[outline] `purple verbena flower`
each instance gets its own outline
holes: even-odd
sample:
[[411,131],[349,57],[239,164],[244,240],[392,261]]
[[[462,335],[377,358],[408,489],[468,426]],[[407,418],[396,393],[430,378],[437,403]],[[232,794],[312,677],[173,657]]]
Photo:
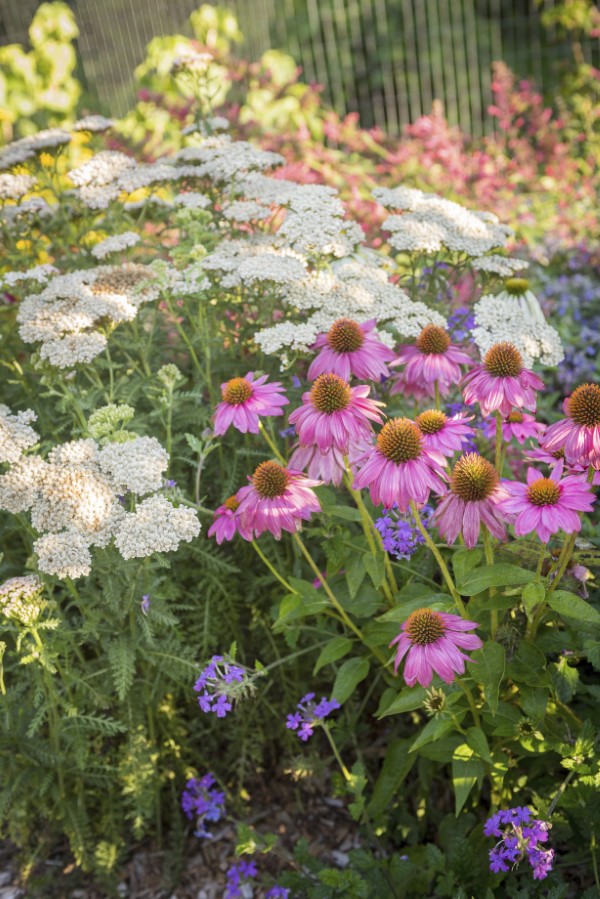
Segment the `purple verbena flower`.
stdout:
[[309,693],[301,699],[297,706],[297,711],[287,716],[286,728],[296,731],[300,739],[305,742],[311,737],[316,726],[331,714],[334,710],[339,709],[340,705],[336,699],[327,700],[324,696],[319,702],[315,702],[315,693]]
[[224,894],[224,899],[235,899],[244,895],[242,891],[243,881],[246,881],[257,876],[258,872],[254,861],[241,861],[240,863],[231,866],[227,872],[227,880]]
[[[402,513],[397,512],[397,506],[395,503],[392,508],[385,511],[383,515],[375,521],[375,526],[381,535],[384,550],[399,559],[408,559],[416,552],[417,548],[425,542],[421,533],[417,528],[412,512]],[[419,513],[423,524],[427,527],[433,512],[432,506],[424,505]]]
[[540,848],[539,844],[547,841],[550,824],[539,819],[532,819],[532,811],[526,807],[516,807],[499,811],[488,819],[484,825],[484,835],[501,838],[495,847],[489,852],[490,870],[495,873],[509,871],[509,865],[516,865],[526,857],[531,867],[534,880],[543,880],[553,867],[554,850]]
[[215,655],[201,672],[193,689],[199,694],[198,701],[200,709],[206,713],[213,713],[219,718],[224,718],[232,709],[235,702],[247,697],[254,689],[254,679],[262,673],[258,671],[252,671],[234,663],[219,655]]
[[290,890],[276,884],[268,890],[265,894],[265,899],[289,899],[290,894]]
[[216,779],[209,773],[200,778],[192,778],[186,782],[186,786],[182,794],[181,801],[182,810],[190,820],[196,819],[197,828],[195,835],[202,838],[211,838],[212,834],[206,828],[206,822],[217,822],[225,812],[225,793],[213,788]]

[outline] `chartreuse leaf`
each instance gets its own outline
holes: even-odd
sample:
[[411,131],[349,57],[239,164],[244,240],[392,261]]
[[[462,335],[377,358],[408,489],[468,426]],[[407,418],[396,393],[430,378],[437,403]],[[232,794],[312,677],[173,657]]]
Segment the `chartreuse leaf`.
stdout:
[[564,617],[569,618],[592,625],[600,626],[600,612],[587,602],[571,592],[557,590],[548,597],[548,605],[555,611]]
[[490,753],[488,741],[484,731],[479,727],[469,727],[466,733],[466,740],[467,744],[474,754],[490,764],[494,764]]
[[[390,697],[382,696],[382,701],[377,712],[377,717],[382,718],[391,715],[409,712],[421,707],[426,695],[426,689],[418,685],[417,686],[404,688],[400,693]],[[383,702],[384,697],[389,701],[385,706]]]
[[323,667],[344,657],[349,652],[353,645],[353,641],[347,637],[337,636],[328,642],[321,651],[314,667],[313,674],[316,674]]
[[336,676],[332,691],[332,697],[342,704],[350,697],[359,683],[367,677],[370,668],[369,661],[365,658],[352,658],[343,663]]
[[457,584],[459,592],[466,596],[473,596],[491,587],[502,587],[526,584],[534,579],[535,573],[515,565],[504,563],[499,563],[483,568],[479,568],[467,573],[463,581]]
[[479,778],[483,778],[486,772],[485,764],[479,759],[474,757],[474,751],[467,743],[463,743],[455,749],[452,761],[452,777],[455,796],[455,814],[457,818],[464,806],[472,789]]
[[506,661],[504,648],[495,642],[489,641],[480,649],[471,654],[472,661],[468,663],[468,670],[473,679],[483,687],[485,698],[490,711],[495,715],[498,707],[500,685],[505,673]]
[[416,756],[409,753],[410,739],[393,740],[387,750],[381,771],[375,783],[370,801],[367,809],[370,816],[377,817],[384,812],[410,771],[416,760]]
[[433,740],[437,740],[453,731],[456,723],[460,724],[466,715],[466,710],[461,710],[456,713],[453,719],[441,718],[434,718],[428,721],[410,747],[409,752],[413,753]]

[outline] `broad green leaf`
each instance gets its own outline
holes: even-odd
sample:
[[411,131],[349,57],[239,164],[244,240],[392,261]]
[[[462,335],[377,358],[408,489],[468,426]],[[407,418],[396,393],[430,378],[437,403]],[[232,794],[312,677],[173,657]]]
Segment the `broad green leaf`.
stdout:
[[454,719],[440,718],[433,718],[426,724],[412,744],[409,751],[412,753],[431,742],[445,736],[455,730],[455,722],[460,724],[466,715],[466,710],[461,710],[455,714]]
[[585,640],[583,646],[588,660],[596,670],[600,670],[600,641]]
[[350,598],[354,598],[358,591],[364,579],[366,572],[363,555],[359,554],[351,557],[346,567],[345,576],[348,587]]
[[323,510],[326,514],[346,520],[351,521],[361,521],[361,516],[359,510],[350,506],[338,505],[324,507]]
[[547,686],[550,682],[550,677],[546,667],[546,658],[543,652],[535,645],[526,641],[521,641],[508,666],[508,675],[517,683],[532,686]]
[[522,594],[522,601],[528,618],[530,618],[532,613],[536,606],[543,602],[545,598],[545,587],[541,582],[527,584],[523,589]]
[[342,704],[351,696],[359,683],[367,677],[370,668],[369,661],[365,658],[352,658],[343,663],[336,676],[332,691],[332,697]]
[[514,608],[517,602],[513,596],[508,596],[500,594],[491,595],[483,594],[472,599],[469,605],[469,613],[471,617],[476,619],[477,615],[481,612],[495,610],[505,610],[510,608]]
[[556,693],[558,697],[562,702],[567,703],[571,701],[577,690],[579,683],[579,672],[577,668],[568,664],[568,658],[562,657],[558,662],[551,666],[550,671]]
[[382,552],[374,556],[371,554],[364,554],[363,559],[365,568],[374,584],[375,588],[379,588],[385,578],[385,558]]
[[535,573],[514,565],[506,563],[499,563],[494,565],[480,568],[468,573],[463,581],[457,585],[459,592],[466,596],[473,596],[491,587],[504,587],[525,584],[534,579]]
[[569,618],[592,625],[600,626],[600,612],[587,602],[571,592],[557,590],[548,597],[548,605],[555,611],[564,617]]
[[426,689],[418,685],[417,686],[404,688],[400,693],[396,695],[386,707],[382,709],[382,703],[377,713],[377,718],[382,718],[391,715],[409,712],[421,707],[423,702],[426,697]]
[[368,807],[369,816],[376,817],[385,812],[388,805],[409,773],[416,760],[416,756],[409,754],[410,739],[392,741],[387,749],[382,768],[374,786],[372,795]]
[[483,556],[481,549],[475,549],[469,550],[465,548],[455,551],[452,556],[452,564],[454,575],[457,581],[462,582],[468,573],[478,566]]
[[337,636],[328,642],[321,651],[313,669],[313,674],[316,674],[321,668],[342,658],[349,652],[354,642],[350,639],[342,636]]
[[295,593],[305,598],[305,599],[314,600],[322,595],[313,585],[311,582],[306,580],[289,576],[288,581]]
[[494,764],[490,753],[489,746],[486,735],[480,727],[469,727],[466,733],[466,742],[470,749],[479,757],[490,764]]
[[472,789],[479,779],[485,776],[486,771],[485,764],[480,760],[474,757],[473,751],[465,742],[456,748],[452,760],[452,777],[455,796],[455,814],[457,818],[464,806]]
[[420,594],[414,597],[403,597],[401,593],[397,593],[396,600],[398,605],[378,617],[378,621],[386,622],[390,621],[399,622],[404,622],[411,612],[422,607],[432,607],[436,606],[449,608],[453,605],[451,597],[447,594],[439,593],[433,593],[426,595]]
[[279,616],[273,628],[277,629],[291,622],[319,612],[328,605],[327,597],[317,594],[315,599],[309,600],[297,594],[287,594],[280,603],[279,612]]
[[498,706],[500,684],[504,676],[506,664],[504,647],[490,640],[479,650],[472,653],[472,661],[467,664],[469,672],[475,681],[480,684],[483,688],[487,704],[494,716]]
[[534,724],[538,724],[545,716],[549,694],[549,687],[529,686],[524,684],[519,686],[520,700],[520,704],[525,714],[531,719]]
[[426,759],[442,764],[447,764],[451,762],[455,750],[457,746],[464,742],[463,736],[458,734],[454,734],[434,741],[423,746],[419,750],[419,756]]
[[495,714],[489,714],[484,711],[482,717],[488,733],[499,736],[514,736],[517,724],[522,720],[522,715],[519,709],[515,706],[499,700]]

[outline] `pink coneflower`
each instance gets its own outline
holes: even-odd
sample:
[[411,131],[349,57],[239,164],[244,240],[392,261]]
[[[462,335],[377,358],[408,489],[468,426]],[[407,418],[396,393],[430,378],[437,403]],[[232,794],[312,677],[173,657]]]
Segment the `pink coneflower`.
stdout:
[[[561,460],[565,462],[566,472],[573,475],[588,474],[589,465],[578,462],[567,462],[565,459],[564,450],[558,450],[551,453],[546,450],[541,448],[529,450],[525,455],[526,459],[532,461],[545,463],[552,468]],[[595,470],[591,482],[592,486],[596,486],[600,485],[600,470]]]
[[240,504],[237,494],[235,494],[226,499],[222,505],[217,508],[213,514],[213,521],[208,531],[208,537],[215,536],[216,542],[220,545],[225,541],[231,541],[236,533],[240,533],[243,538],[250,541],[253,537],[241,524],[238,512]]
[[430,324],[424,327],[414,344],[401,347],[397,358],[392,362],[392,366],[403,365],[406,380],[421,386],[429,396],[435,396],[435,383],[438,383],[439,393],[443,396],[447,395],[453,386],[457,384],[461,377],[460,365],[472,365],[473,360],[456,346],[452,344],[449,334],[442,328],[436,325]]
[[310,391],[303,394],[304,405],[293,411],[289,417],[290,424],[294,424],[301,444],[306,446],[316,444],[322,452],[334,447],[343,454],[348,453],[350,445],[369,439],[372,432],[370,421],[381,422],[382,418],[378,408],[382,403],[367,399],[370,389],[366,384],[351,388],[348,383],[333,372],[319,375]]
[[542,542],[547,543],[552,535],[561,530],[568,534],[578,532],[582,526],[579,513],[592,511],[595,497],[585,477],[580,475],[568,475],[561,480],[564,464],[561,460],[556,464],[549,477],[545,477],[535,468],[527,468],[527,484],[505,481],[503,485],[510,495],[501,501],[500,508],[513,519],[515,535],[519,537],[535,531]]
[[414,611],[403,624],[401,632],[390,644],[390,648],[397,643],[397,650],[394,665],[395,674],[404,656],[408,653],[403,674],[406,684],[411,687],[418,683],[424,687],[430,687],[434,673],[438,674],[444,682],[451,683],[457,674],[464,674],[466,661],[471,659],[460,649],[475,650],[484,645],[478,636],[466,632],[478,627],[478,623],[465,620],[454,614],[437,612],[428,608],[422,608]]
[[[539,439],[540,435],[545,431],[546,425],[535,420],[535,416],[515,410],[514,410],[502,421],[502,429],[503,439],[508,443],[513,437],[520,444],[524,444],[526,440],[530,438]],[[490,439],[495,438],[496,432],[496,421],[493,419],[485,422],[482,429],[486,437]]]
[[401,512],[406,512],[411,501],[421,504],[427,503],[431,490],[440,494],[446,487],[441,479],[444,475],[443,468],[445,461],[443,455],[426,447],[423,436],[415,423],[406,418],[395,418],[385,424],[378,436],[376,445],[367,451],[359,461],[360,469],[354,480],[354,489],[369,488],[372,502],[391,509],[395,502]]
[[307,478],[303,473],[286,468],[273,461],[265,461],[256,468],[249,485],[241,488],[237,494],[240,503],[237,513],[242,528],[251,536],[258,536],[267,530],[280,540],[282,530],[293,533],[300,529],[303,520],[309,520],[313,513],[321,510],[319,501],[311,488],[319,485],[320,481]]
[[430,398],[430,392],[420,385],[408,379],[404,371],[392,375],[388,382],[390,395],[399,394],[405,397],[411,397],[417,401]]
[[564,401],[563,410],[568,417],[549,426],[540,440],[541,445],[546,451],[564,450],[567,462],[591,465],[596,469],[600,469],[600,386],[593,384],[584,384],[579,387]]
[[455,464],[450,481],[450,490],[439,503],[432,517],[441,535],[450,546],[462,531],[465,545],[471,549],[478,541],[481,524],[485,525],[494,536],[503,541],[506,536],[502,515],[497,503],[507,495],[500,485],[497,471],[488,461],[476,453],[470,453],[461,457]]
[[510,342],[500,342],[492,346],[485,355],[483,362],[465,375],[462,381],[464,400],[469,406],[478,401],[484,418],[497,410],[506,419],[515,407],[536,412],[536,390],[542,389],[544,385],[542,379],[524,367],[521,352]]
[[282,387],[280,382],[266,383],[268,376],[264,375],[254,380],[253,373],[249,372],[245,377],[234,378],[221,385],[222,401],[217,406],[214,418],[214,434],[221,437],[232,424],[240,432],[257,434],[259,430],[259,416],[278,416],[283,414],[282,406],[290,403],[286,396],[279,392]]
[[456,452],[462,450],[464,439],[468,437],[473,438],[474,430],[465,423],[472,420],[473,416],[466,417],[462,415],[457,415],[453,417],[449,417],[439,410],[431,409],[417,415],[415,421],[423,436],[424,444],[427,448],[438,452],[450,458]]
[[323,348],[311,364],[308,371],[308,377],[310,381],[322,374],[332,372],[349,382],[351,374],[360,379],[377,381],[389,375],[387,364],[394,356],[394,352],[387,346],[371,334],[376,325],[376,320],[370,320],[361,324],[349,318],[341,318],[334,322],[327,333],[318,335],[311,349]]

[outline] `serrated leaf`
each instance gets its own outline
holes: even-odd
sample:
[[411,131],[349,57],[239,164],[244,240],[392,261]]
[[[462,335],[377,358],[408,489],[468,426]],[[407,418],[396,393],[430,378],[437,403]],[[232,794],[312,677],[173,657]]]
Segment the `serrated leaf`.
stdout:
[[593,625],[600,626],[600,612],[587,602],[575,594],[565,591],[557,590],[548,597],[548,605],[557,613],[567,618]]
[[416,760],[416,756],[409,754],[410,739],[393,740],[388,747],[381,771],[375,783],[370,801],[368,805],[369,816],[376,817],[385,812],[388,805],[411,770]]
[[185,433],[184,436],[188,444],[193,451],[199,454],[203,452],[204,448],[204,444],[194,435],[189,433]]
[[328,642],[321,651],[318,657],[313,670],[313,674],[317,674],[320,669],[326,665],[339,660],[345,656],[351,649],[353,645],[353,641],[347,637],[337,636]]
[[120,638],[112,641],[108,648],[108,658],[114,683],[119,699],[123,700],[126,696],[133,682],[135,671],[135,648],[132,644],[130,638],[123,634]]
[[504,676],[506,664],[505,652],[503,647],[493,641],[489,641],[480,649],[471,654],[471,660],[467,665],[470,674],[476,682],[480,684],[483,688],[487,704],[494,716],[498,707],[500,685]]
[[367,677],[370,667],[369,661],[365,658],[353,658],[344,662],[337,674],[332,690],[332,697],[342,704],[350,697],[360,682]]
[[473,596],[491,587],[502,587],[526,584],[534,579],[535,573],[514,565],[506,563],[499,563],[494,565],[476,569],[468,573],[463,581],[457,585],[459,592],[466,596]]

